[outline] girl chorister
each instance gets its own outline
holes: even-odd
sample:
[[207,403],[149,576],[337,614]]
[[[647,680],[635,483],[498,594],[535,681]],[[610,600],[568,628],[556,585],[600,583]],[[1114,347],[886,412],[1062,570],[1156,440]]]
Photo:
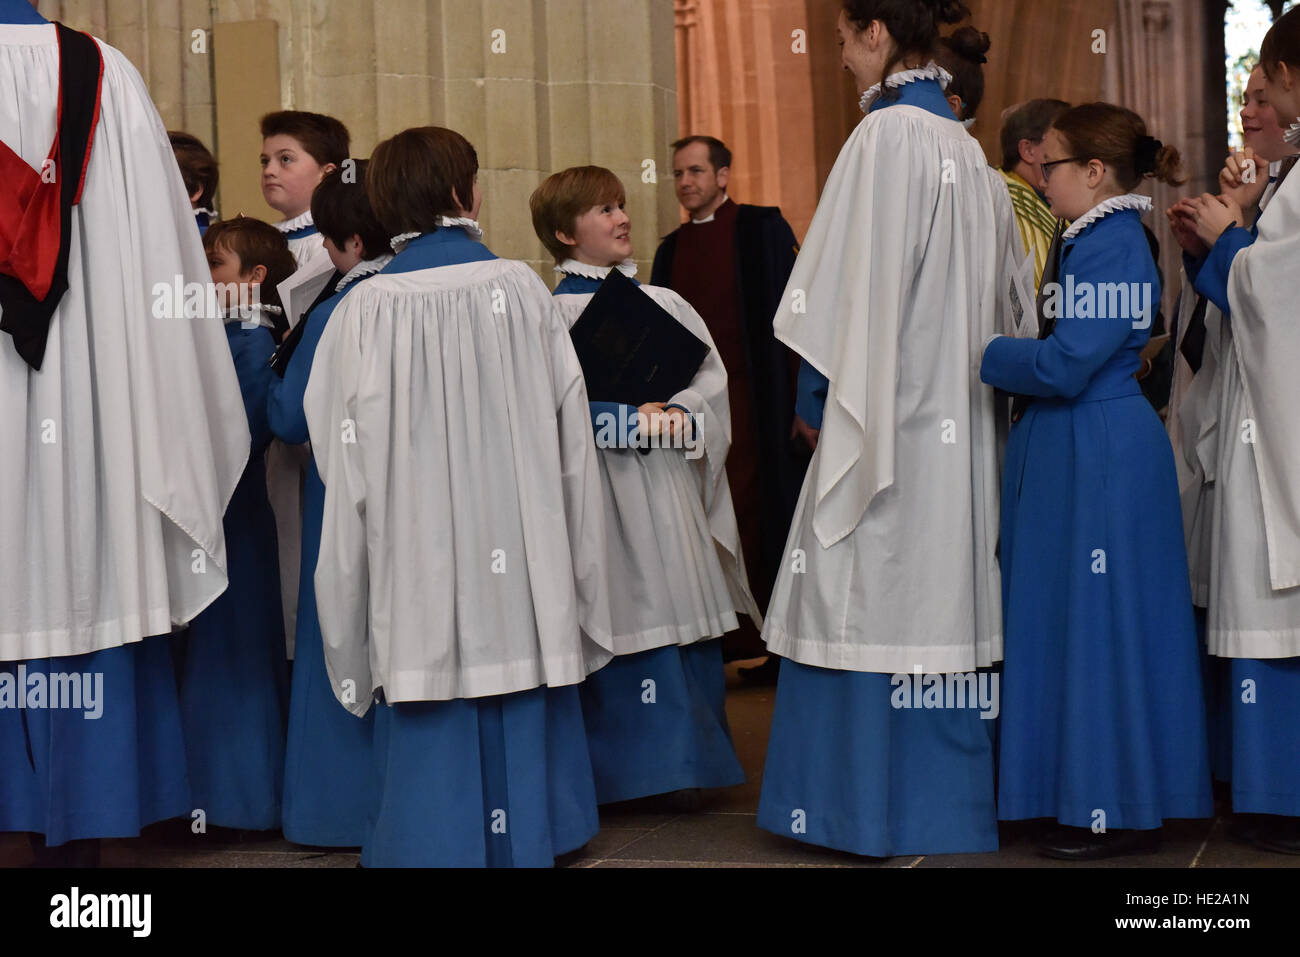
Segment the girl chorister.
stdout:
[[[691,789],[738,785],[745,778],[730,741],[724,704],[725,680],[720,636],[737,628],[737,614],[762,622],[748,587],[725,467],[731,437],[726,372],[703,320],[675,291],[641,286],[641,291],[710,348],[687,388],[638,409],[614,402],[592,402],[606,512],[608,578],[616,659],[582,684],[581,693],[599,802],[606,803],[674,791],[691,804]],[[556,309],[568,328],[577,322],[612,269],[634,275],[623,185],[610,170],[583,166],[554,174],[533,194],[531,205],[535,229],[563,277],[556,289]]]
[[1150,137],[1140,117],[1110,104],[1088,104],[1062,114],[1047,135],[1043,173],[1054,214],[1073,222],[1057,246],[1057,277],[1050,261],[1040,294],[1040,338],[994,338],[983,353],[982,380],[1020,397],[1024,412],[1011,430],[1004,468],[1000,553],[1003,573],[1005,647],[999,763],[999,819],[1053,818],[1062,826],[1044,836],[1040,848],[1051,857],[1079,860],[1154,849],[1164,819],[1208,816],[1212,811],[1201,678],[1173,458],[1161,424],[1134,379],[1160,297],[1160,283],[1140,219],[1152,201],[1132,192],[1147,176],[1174,183],[1179,154]]

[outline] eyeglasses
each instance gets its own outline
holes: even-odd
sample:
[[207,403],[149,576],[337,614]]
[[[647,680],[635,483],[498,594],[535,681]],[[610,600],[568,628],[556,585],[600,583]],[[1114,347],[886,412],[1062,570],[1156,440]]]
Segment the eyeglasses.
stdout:
[[1050,178],[1052,170],[1055,167],[1065,163],[1076,162],[1086,162],[1083,158],[1071,157],[1063,159],[1039,164],[1041,174],[1045,181]]

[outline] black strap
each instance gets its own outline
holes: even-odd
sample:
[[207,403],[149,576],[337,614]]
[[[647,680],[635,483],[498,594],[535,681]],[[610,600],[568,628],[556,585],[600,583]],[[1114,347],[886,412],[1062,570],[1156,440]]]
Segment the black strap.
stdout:
[[1207,332],[1205,323],[1208,301],[1205,296],[1198,294],[1194,309],[1180,345],[1180,352],[1194,373],[1199,372],[1202,364]]
[[[1039,327],[1039,340],[1045,340],[1053,333],[1056,323],[1056,316],[1048,317],[1045,310],[1046,302],[1051,298],[1049,293],[1045,292],[1051,284],[1059,283],[1063,249],[1063,238],[1066,227],[1065,220],[1058,220],[1048,253],[1036,300],[1036,309]],[[1028,408],[1033,397],[1015,395],[1012,406],[1012,422],[1018,421]]]
[[96,119],[103,65],[98,46],[90,36],[55,23],[60,49],[60,93],[63,103],[59,126],[59,161],[55,171],[60,187],[60,246],[50,290],[43,300],[37,300],[19,279],[0,273],[0,329],[11,335],[19,355],[34,369],[39,370],[43,362],[52,317],[68,288],[67,272],[71,239],[71,212],[80,187]]

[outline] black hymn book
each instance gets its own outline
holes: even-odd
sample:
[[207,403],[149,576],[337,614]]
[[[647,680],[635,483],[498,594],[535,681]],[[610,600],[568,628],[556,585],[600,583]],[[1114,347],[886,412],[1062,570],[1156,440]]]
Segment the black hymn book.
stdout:
[[590,402],[617,402],[637,407],[652,402],[665,402],[688,387],[711,349],[617,268],[612,270],[569,332],[584,374]]

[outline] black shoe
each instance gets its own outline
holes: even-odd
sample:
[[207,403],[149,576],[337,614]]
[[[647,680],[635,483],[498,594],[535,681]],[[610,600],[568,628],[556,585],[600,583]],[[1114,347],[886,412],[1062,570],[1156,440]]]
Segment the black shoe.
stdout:
[[1258,821],[1254,843],[1260,848],[1271,852],[1292,855],[1300,855],[1300,818],[1271,815],[1260,815]]
[[703,804],[703,792],[698,788],[688,788],[664,794],[664,803],[674,811],[685,813],[691,813],[699,810]]
[[29,834],[29,842],[36,859],[34,866],[38,868],[61,869],[79,869],[98,868],[100,863],[100,841],[96,839],[76,840],[54,847],[47,846],[43,834]]
[[1098,834],[1086,828],[1060,827],[1049,833],[1039,845],[1040,853],[1054,859],[1072,861],[1088,861],[1106,859],[1127,855],[1153,853],[1159,849],[1161,842],[1161,829],[1146,830],[1118,829]]
[[1258,815],[1241,813],[1228,815],[1225,826],[1225,836],[1230,840],[1236,843],[1254,846],[1258,846],[1260,825]]
[[772,686],[777,684],[781,658],[775,655],[769,655],[762,664],[752,667],[739,667],[738,672],[739,676],[745,684],[753,686]]

